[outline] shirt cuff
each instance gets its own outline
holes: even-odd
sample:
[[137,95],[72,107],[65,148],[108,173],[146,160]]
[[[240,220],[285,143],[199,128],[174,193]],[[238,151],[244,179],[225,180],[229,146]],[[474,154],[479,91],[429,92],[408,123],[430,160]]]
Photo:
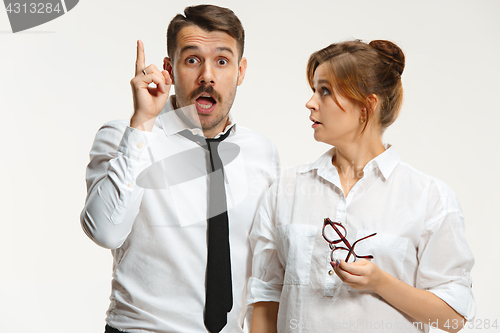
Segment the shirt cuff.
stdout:
[[279,302],[281,297],[282,285],[280,284],[267,283],[251,276],[248,282],[247,306],[259,302]]
[[441,299],[445,302],[468,321],[472,320],[475,316],[476,310],[476,306],[474,297],[471,287],[460,284],[452,283],[448,283],[443,285],[436,287],[429,291]]
[[115,170],[108,175],[112,181],[113,186],[119,186],[119,194],[113,206],[114,208],[110,218],[113,224],[121,224],[128,209],[129,202],[136,187],[137,179],[139,175],[151,162],[149,155],[146,151],[148,150],[148,143],[151,138],[151,133],[138,130],[127,126],[124,133],[118,148],[119,157],[110,161],[109,170]]
[[138,130],[127,126],[121,141],[117,150],[125,156],[134,159],[139,159],[143,156],[144,152],[147,148],[149,136],[151,135],[151,133]]

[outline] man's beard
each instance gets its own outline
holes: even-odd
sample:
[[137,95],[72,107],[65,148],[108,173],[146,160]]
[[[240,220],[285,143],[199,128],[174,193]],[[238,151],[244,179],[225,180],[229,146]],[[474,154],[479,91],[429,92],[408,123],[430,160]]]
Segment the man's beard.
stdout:
[[210,119],[211,114],[206,115],[198,113],[199,121],[201,123],[201,127],[203,131],[211,130],[216,127],[225,120],[233,104],[237,88],[237,84],[235,84],[229,95],[224,99],[219,92],[217,92],[211,85],[203,85],[196,89],[186,97],[186,94],[179,87],[175,86],[177,108],[189,106],[189,101],[194,101],[190,104],[196,103],[195,98],[204,92],[208,93],[215,97],[217,103],[216,108],[220,109],[215,118]]

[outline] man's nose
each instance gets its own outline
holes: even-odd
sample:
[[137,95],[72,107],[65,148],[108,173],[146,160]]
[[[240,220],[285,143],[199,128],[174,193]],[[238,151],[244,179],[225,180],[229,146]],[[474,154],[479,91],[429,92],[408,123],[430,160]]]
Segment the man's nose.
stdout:
[[212,66],[209,63],[205,62],[201,68],[201,71],[199,79],[199,84],[211,85],[215,85],[215,79],[214,70]]

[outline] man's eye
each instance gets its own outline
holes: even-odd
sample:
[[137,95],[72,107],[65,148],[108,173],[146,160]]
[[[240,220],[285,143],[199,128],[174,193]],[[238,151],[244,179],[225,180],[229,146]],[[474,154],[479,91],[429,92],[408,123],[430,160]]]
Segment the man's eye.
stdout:
[[221,65],[222,66],[227,64],[229,62],[225,59],[220,59],[217,61],[218,65]]
[[192,57],[188,58],[187,57],[186,62],[189,64],[195,64],[197,63],[197,59]]

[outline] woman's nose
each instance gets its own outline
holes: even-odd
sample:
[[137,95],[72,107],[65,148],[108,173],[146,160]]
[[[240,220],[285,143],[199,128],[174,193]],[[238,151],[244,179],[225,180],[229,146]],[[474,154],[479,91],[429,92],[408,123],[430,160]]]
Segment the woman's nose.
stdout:
[[313,95],[310,99],[305,105],[307,109],[317,111],[318,107],[318,105],[315,100],[315,95]]

